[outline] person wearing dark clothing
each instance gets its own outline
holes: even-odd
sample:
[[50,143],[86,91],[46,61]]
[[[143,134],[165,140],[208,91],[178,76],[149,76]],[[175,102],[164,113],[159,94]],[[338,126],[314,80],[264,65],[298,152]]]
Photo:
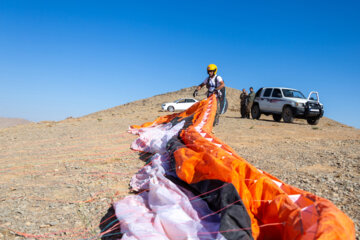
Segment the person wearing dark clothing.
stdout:
[[255,98],[255,93],[252,86],[251,88],[250,86],[250,92],[248,96],[247,110],[246,114],[247,112],[246,117],[249,118],[250,118],[251,109]]
[[246,117],[246,113],[247,101],[248,95],[245,89],[243,89],[241,94],[240,95],[240,106],[241,118],[245,118]]

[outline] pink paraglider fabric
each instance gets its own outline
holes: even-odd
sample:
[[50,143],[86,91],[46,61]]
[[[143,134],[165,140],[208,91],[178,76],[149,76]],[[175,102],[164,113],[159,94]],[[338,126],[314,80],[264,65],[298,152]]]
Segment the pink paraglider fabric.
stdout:
[[[130,185],[134,191],[144,191],[137,195],[131,195],[114,204],[115,212],[117,217],[120,222],[121,231],[123,234],[122,239],[215,239],[226,239],[219,233],[220,221],[220,217],[212,212],[207,205],[201,198],[197,198],[189,191],[175,184],[165,177],[165,174],[176,176],[174,169],[171,169],[170,158],[165,149],[168,141],[182,129],[184,122],[180,122],[173,127],[170,123],[142,129],[130,129],[129,131],[140,136],[132,145],[132,149],[142,151],[150,152],[155,154],[151,159],[150,163],[140,170],[137,174],[133,176]],[[201,218],[208,215],[212,215],[203,220]]]

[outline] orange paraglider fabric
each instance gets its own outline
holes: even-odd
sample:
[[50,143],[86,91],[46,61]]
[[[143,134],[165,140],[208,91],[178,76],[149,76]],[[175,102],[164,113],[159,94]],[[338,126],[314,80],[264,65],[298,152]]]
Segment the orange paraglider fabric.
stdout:
[[206,180],[219,180],[225,183],[231,183],[236,189],[244,204],[251,219],[251,227],[253,239],[355,239],[355,230],[352,220],[328,200],[320,197],[287,184],[266,172],[260,170],[253,166],[240,156],[232,149],[211,133],[216,111],[216,97],[213,95],[208,98],[195,104],[190,108],[183,112],[161,117],[150,123],[146,123],[140,126],[132,126],[132,128],[144,128],[166,123],[176,118],[181,119],[192,116],[192,124],[181,131],[180,138],[186,147],[177,149],[173,154],[175,161],[176,173],[179,178],[189,184],[193,184]]

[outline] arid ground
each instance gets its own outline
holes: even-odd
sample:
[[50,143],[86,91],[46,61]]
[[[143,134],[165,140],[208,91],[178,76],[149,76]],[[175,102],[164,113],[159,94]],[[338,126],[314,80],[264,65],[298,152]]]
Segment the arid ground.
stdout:
[[[0,129],[0,239],[85,239],[96,238],[100,231],[99,226],[112,203],[130,194],[128,184],[132,175],[144,165],[143,157],[129,148],[131,143],[136,137],[126,132],[130,125],[152,121],[157,117],[169,113],[160,111],[161,103],[175,100],[181,97],[190,97],[194,88],[189,88],[156,96],[119,106],[79,118],[70,118],[57,122],[41,122],[15,126]],[[215,127],[215,135],[234,149],[241,156],[258,168],[264,170],[290,184],[330,200],[350,217],[356,225],[357,239],[360,232],[360,159],[360,130],[339,123],[324,117],[317,126],[308,125],[305,120],[297,120],[292,124],[274,122],[271,117],[262,116],[260,120],[241,119],[239,112],[239,99],[240,91],[228,87],[228,95],[230,107],[227,113],[221,117],[219,126]]]

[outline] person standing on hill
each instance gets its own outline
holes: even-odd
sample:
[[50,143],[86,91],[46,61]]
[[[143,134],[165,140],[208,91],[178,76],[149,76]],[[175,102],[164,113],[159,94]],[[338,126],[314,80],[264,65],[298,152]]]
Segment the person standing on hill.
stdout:
[[255,97],[255,93],[252,86],[251,88],[250,86],[250,92],[248,96],[247,111],[247,116],[246,116],[249,120],[250,116],[250,115],[252,107]]
[[242,93],[240,95],[240,106],[241,118],[245,118],[246,116],[247,108],[246,110],[247,105],[248,95],[245,89],[246,88],[242,89]]
[[217,75],[217,66],[214,64],[210,64],[207,68],[207,72],[209,76],[199,85],[197,87],[193,94],[194,98],[198,95],[198,91],[204,86],[206,86],[208,90],[207,93],[207,97],[209,97],[213,94],[215,94],[217,98],[217,109],[215,118],[214,122],[214,126],[219,124],[219,115],[225,113],[227,109],[226,91],[224,82],[221,76]]

